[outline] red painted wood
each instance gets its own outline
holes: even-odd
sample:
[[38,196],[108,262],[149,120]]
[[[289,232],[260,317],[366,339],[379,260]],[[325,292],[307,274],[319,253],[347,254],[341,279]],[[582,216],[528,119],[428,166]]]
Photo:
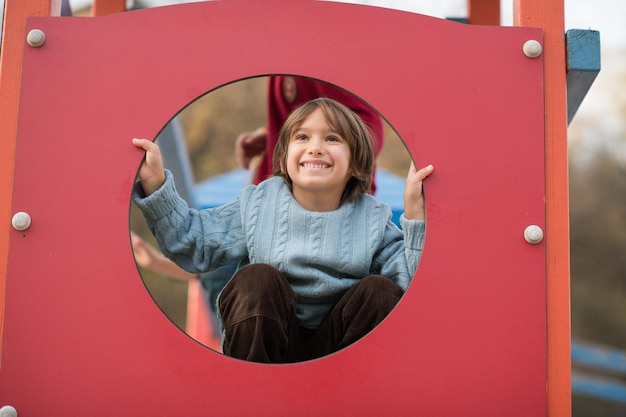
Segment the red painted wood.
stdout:
[[[528,38],[542,39],[539,28],[474,27],[409,13],[378,8],[318,1],[235,0],[187,4],[89,19],[31,18],[27,26],[43,28],[49,39],[42,49],[26,49],[25,55],[13,205],[31,213],[34,225],[25,232],[12,231],[9,257],[3,366],[0,372],[0,403],[14,405],[23,415],[200,415],[345,416],[350,415],[511,416],[546,415],[546,351],[545,246],[526,244],[522,233],[529,223],[545,227],[542,58],[528,59],[521,48]],[[235,360],[206,349],[171,324],[151,299],[134,266],[128,228],[130,189],[143,155],[129,143],[133,136],[155,137],[172,116],[197,96],[236,79],[276,73],[288,73],[319,78],[345,87],[376,107],[400,134],[419,166],[432,162],[437,169],[426,185],[428,225],[426,247],[417,275],[401,303],[383,324],[361,341],[336,354],[310,362],[288,365],[262,365]],[[307,16],[305,25],[296,15]]]
[[8,241],[9,232],[11,225],[11,205],[13,186],[14,162],[16,147],[16,141],[23,51],[26,35],[24,25],[28,16],[42,16],[59,15],[61,8],[61,0],[4,0],[1,54],[0,63],[0,232],[0,355],[2,350],[3,330],[8,252],[9,248]]
[[214,314],[209,311],[206,299],[206,293],[203,291],[199,280],[188,281],[187,303],[187,307],[185,328],[185,332],[197,341],[210,348],[221,352],[221,339],[219,335],[219,331],[218,326],[211,321],[209,314]]

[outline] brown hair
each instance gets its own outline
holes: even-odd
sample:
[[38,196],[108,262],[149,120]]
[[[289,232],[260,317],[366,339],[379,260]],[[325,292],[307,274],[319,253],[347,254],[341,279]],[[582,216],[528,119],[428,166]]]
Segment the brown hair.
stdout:
[[290,140],[293,134],[301,125],[307,117],[317,109],[321,109],[330,127],[338,133],[349,145],[350,153],[350,168],[353,175],[347,184],[342,199],[347,198],[350,202],[360,195],[370,191],[374,166],[374,150],[372,133],[369,128],[360,117],[343,104],[328,98],[319,98],[306,102],[291,113],[281,128],[273,156],[273,174],[282,177],[291,189],[292,182],[287,173],[286,167],[287,151]]

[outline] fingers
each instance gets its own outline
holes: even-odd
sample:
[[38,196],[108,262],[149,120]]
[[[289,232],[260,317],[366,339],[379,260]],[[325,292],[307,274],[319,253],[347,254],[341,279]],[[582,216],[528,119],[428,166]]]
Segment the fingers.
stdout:
[[431,164],[419,170],[417,170],[413,162],[411,164],[407,176],[407,180],[404,192],[404,199],[405,217],[408,219],[412,219],[421,220],[425,219],[425,204],[422,187],[422,182],[435,170]]
[[141,148],[147,152],[149,151],[153,151],[158,150],[158,145],[147,139],[134,138],[133,137],[132,142],[136,147]]
[[143,149],[146,150],[148,149],[148,145],[147,144],[148,140],[146,139],[134,138],[133,137],[132,142],[135,146]]
[[159,146],[155,143],[147,139],[133,138],[132,143],[137,147],[143,149],[146,153],[146,164],[153,165],[160,170],[162,163],[162,159]]
[[147,139],[133,138],[132,143],[137,147],[143,149],[146,153],[145,161],[140,167],[138,174],[142,186],[146,196],[148,196],[161,187],[165,181],[165,176],[162,157],[158,145]]
[[419,170],[416,169],[414,162],[411,162],[409,169],[408,176],[412,180],[417,182],[422,181],[426,178],[432,173],[434,169],[433,165],[429,165]]
[[434,169],[433,165],[429,165],[417,171],[416,175],[420,181],[422,181],[426,178],[432,173]]

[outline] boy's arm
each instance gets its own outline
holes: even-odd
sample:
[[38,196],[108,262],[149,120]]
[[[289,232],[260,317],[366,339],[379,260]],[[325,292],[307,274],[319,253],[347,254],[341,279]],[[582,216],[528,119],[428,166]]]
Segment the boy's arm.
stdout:
[[132,198],[134,203],[141,211],[149,229],[155,237],[163,254],[185,270],[192,273],[202,273],[229,264],[237,262],[247,255],[247,248],[242,228],[240,198],[219,207],[200,210],[190,209],[186,202],[178,195],[175,189],[172,174],[166,170],[166,182],[149,196],[145,196],[140,182],[135,183]]

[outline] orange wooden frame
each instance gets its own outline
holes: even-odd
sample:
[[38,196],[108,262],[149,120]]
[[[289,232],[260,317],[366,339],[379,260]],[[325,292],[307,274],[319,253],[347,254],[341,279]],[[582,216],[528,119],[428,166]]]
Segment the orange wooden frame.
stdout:
[[514,4],[514,25],[519,26],[530,26],[544,28],[544,51],[545,148],[546,190],[546,220],[547,332],[547,372],[548,416],[571,416],[571,353],[569,259],[570,255],[569,242],[567,121],[566,72],[564,32],[564,1],[516,0]]
[[[544,31],[545,133],[547,289],[547,314],[548,344],[547,383],[548,415],[552,417],[571,416],[570,317],[569,282],[569,228],[568,205],[567,130],[564,28],[564,7],[563,0],[548,2],[541,0],[516,0],[514,7],[514,25],[541,27]],[[7,260],[9,251],[8,238],[11,219],[11,205],[21,72],[24,40],[24,23],[29,16],[55,16],[60,14],[61,0],[6,0],[0,63],[0,189],[0,339],[2,339],[2,325],[4,317]],[[492,8],[486,7],[487,0],[468,0],[471,23],[494,24],[495,15]],[[97,15],[109,13],[95,8],[91,14]],[[119,1],[113,5],[119,8]]]
[[467,0],[467,11],[469,24],[478,25],[500,25],[500,0]]
[[119,12],[125,11],[126,4],[126,0],[94,0],[92,4],[91,15],[95,17],[98,16],[102,16]]

